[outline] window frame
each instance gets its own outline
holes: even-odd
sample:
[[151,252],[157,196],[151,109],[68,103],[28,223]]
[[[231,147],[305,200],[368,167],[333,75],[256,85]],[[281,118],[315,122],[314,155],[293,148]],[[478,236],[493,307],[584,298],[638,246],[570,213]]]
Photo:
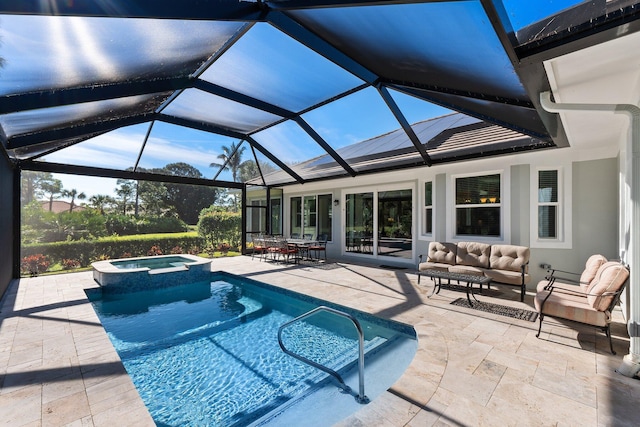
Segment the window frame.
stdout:
[[[420,187],[422,191],[420,196],[421,204],[420,233],[420,237],[427,238],[432,238],[434,234],[435,212],[435,194],[436,188],[434,179],[429,179],[421,182]],[[426,193],[426,185],[430,183],[431,185],[431,204],[427,206]],[[431,229],[429,232],[427,221],[429,209],[431,212]]]
[[[561,188],[561,176],[560,171],[556,168],[537,168],[537,195],[538,193],[537,202],[537,239],[547,241],[557,241],[562,240],[563,231],[562,210],[561,196],[560,192]],[[541,181],[540,172],[556,172],[556,180],[555,184],[556,188],[556,201],[540,201]],[[540,235],[541,228],[540,217],[540,207],[555,207],[554,223],[555,232],[554,236],[545,237]]]
[[[531,167],[530,198],[530,247],[539,248],[559,248],[568,249],[572,247],[572,235],[570,221],[572,209],[571,202],[571,165],[546,165]],[[539,173],[542,171],[557,171],[557,202],[539,202]],[[539,237],[539,226],[540,228],[538,213],[540,206],[553,206],[557,206],[556,211],[557,229],[555,238],[543,237]]]
[[[320,213],[318,212],[320,204],[319,201],[319,197],[327,197],[331,200],[333,200],[333,193],[329,192],[318,192],[316,193],[307,193],[292,195],[288,197],[289,206],[288,231],[290,236],[293,225],[292,200],[296,199],[300,200],[300,210],[295,213],[296,223],[299,223],[301,230],[300,237],[307,233],[305,231],[305,227],[314,228],[315,230],[314,237],[317,237],[319,226]],[[329,203],[328,217],[331,218],[331,228],[328,237],[328,242],[333,242],[333,230],[334,226],[333,213],[333,204]],[[305,212],[306,202],[312,198],[314,199],[315,212]],[[316,224],[306,224],[308,218],[314,218]]]
[[[474,241],[495,243],[498,242],[510,242],[510,194],[508,190],[510,187],[510,181],[508,172],[501,169],[493,170],[480,170],[473,172],[461,174],[450,174],[447,184],[447,193],[449,202],[447,204],[447,218],[452,218],[448,221],[447,232],[447,240],[453,242],[473,240]],[[499,207],[500,216],[499,227],[500,231],[499,235],[486,235],[458,234],[456,225],[457,211],[458,208],[477,208],[479,207]],[[499,186],[500,192],[500,201],[493,203],[463,204],[457,204],[457,198],[456,187],[457,179],[463,178],[489,176],[491,175],[498,175],[500,180]]]

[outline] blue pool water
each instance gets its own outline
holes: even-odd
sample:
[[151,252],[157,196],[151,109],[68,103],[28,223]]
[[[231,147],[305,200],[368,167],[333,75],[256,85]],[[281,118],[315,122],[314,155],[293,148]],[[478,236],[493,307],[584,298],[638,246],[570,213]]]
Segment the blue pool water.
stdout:
[[[306,425],[330,425],[343,417],[331,402],[326,415],[309,396],[324,388],[335,394],[341,406],[357,409],[354,397],[339,391],[335,381],[323,372],[300,362],[282,352],[276,339],[279,326],[319,305],[328,305],[356,316],[363,327],[367,354],[365,369],[368,378],[389,377],[389,365],[378,362],[385,375],[372,372],[376,364],[375,360],[397,345],[403,349],[401,356],[393,355],[397,372],[383,384],[369,380],[366,393],[370,398],[389,387],[407,366],[416,350],[415,333],[411,327],[388,321],[248,279],[222,273],[212,273],[211,281],[193,283],[162,289],[124,294],[90,293],[90,299],[133,381],[156,423],[161,426],[217,426],[278,425],[286,419],[284,407],[304,412],[306,404],[322,414],[320,421]],[[287,347],[348,377],[356,368],[358,350],[356,329],[348,320],[326,313],[320,313],[283,331],[283,339]],[[358,384],[346,382],[353,389],[358,391]],[[339,418],[332,419],[330,412],[335,412]]]
[[172,256],[168,257],[146,257],[134,259],[131,259],[109,262],[118,269],[135,269],[142,268],[157,269],[183,266],[185,264],[194,262],[194,260],[185,257],[177,256]]

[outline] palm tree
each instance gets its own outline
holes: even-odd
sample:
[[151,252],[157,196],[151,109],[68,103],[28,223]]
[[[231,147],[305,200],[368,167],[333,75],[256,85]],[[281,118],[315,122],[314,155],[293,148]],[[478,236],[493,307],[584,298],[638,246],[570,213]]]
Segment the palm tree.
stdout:
[[107,195],[95,195],[90,197],[89,201],[92,207],[98,210],[102,216],[105,214],[105,206],[113,203],[113,198]]
[[218,163],[211,163],[209,167],[218,167],[224,170],[230,170],[231,172],[233,181],[237,183],[238,172],[242,163],[241,159],[244,151],[247,147],[239,147],[243,142],[237,143],[233,142],[230,147],[222,146],[223,153],[219,154],[217,158],[223,160],[222,164]]
[[[241,158],[246,146],[240,146],[242,142],[237,143],[233,142],[230,147],[222,146],[223,153],[219,154],[216,158],[223,160],[223,164],[215,163],[211,163],[209,167],[218,167],[224,170],[230,170],[232,175],[233,182],[238,182],[238,173],[242,164]],[[237,211],[238,205],[237,194],[234,193],[234,210]]]
[[55,196],[62,192],[62,184],[61,180],[51,178],[48,180],[41,183],[40,186],[44,194],[48,194],[49,202],[49,211],[52,211],[52,204]]
[[73,189],[69,190],[63,190],[62,192],[62,196],[65,197],[71,197],[69,212],[73,212],[74,204],[76,197],[80,200],[84,200],[86,197],[85,193],[81,192],[79,194],[76,189]]

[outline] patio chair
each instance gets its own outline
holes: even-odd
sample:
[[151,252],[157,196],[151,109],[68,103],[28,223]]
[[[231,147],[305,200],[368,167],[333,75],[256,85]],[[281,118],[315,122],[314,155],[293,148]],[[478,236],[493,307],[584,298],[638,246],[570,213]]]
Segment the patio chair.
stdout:
[[261,261],[266,253],[267,249],[266,241],[264,236],[260,234],[253,236],[252,239],[253,245],[253,249],[251,257],[252,261],[256,253]]
[[313,251],[314,259],[320,260],[319,254],[322,253],[324,261],[326,262],[326,246],[328,239],[328,234],[320,234],[318,237],[318,241],[314,243],[308,248],[310,255]]
[[272,246],[269,247],[268,251],[272,256],[273,261],[279,261],[281,260],[288,263],[292,258],[297,264],[298,256],[298,250],[296,246],[288,243],[286,239],[282,238],[277,238],[272,242]]
[[[617,303],[629,277],[628,268],[621,263],[614,261],[602,262],[603,257],[589,257],[585,271],[580,275],[581,279],[571,281],[553,274],[560,270],[554,270],[550,276],[538,283],[536,296],[534,302],[539,315],[539,327],[536,337],[540,335],[544,316],[550,316],[556,318],[589,325],[602,329],[605,333],[609,340],[611,353],[616,354],[613,348],[610,329],[611,313]],[[597,265],[597,271],[593,273]]]
[[552,284],[559,279],[561,283],[570,283],[575,285],[579,285],[582,290],[586,292],[591,282],[602,265],[608,261],[607,258],[599,254],[595,254],[588,258],[585,264],[585,269],[580,273],[571,272],[552,268],[548,270],[549,274],[546,280],[549,280],[548,284]]

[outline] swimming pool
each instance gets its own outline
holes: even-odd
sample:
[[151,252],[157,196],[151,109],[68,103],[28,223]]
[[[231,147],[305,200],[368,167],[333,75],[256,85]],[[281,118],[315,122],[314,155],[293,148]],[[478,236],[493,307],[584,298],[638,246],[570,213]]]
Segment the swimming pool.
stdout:
[[[249,279],[216,272],[208,280],[167,288],[124,294],[98,290],[89,293],[90,299],[144,402],[158,425],[217,425],[221,426],[284,425],[303,416],[305,425],[331,425],[361,407],[352,393],[346,393],[337,386],[337,382],[326,374],[283,353],[278,344],[277,331],[282,324],[322,304],[347,312],[361,323],[365,339],[365,383],[367,396],[372,399],[392,385],[408,366],[417,348],[415,331],[410,326],[386,320]],[[328,313],[320,313],[283,330],[283,339],[287,347],[340,373],[352,390],[358,390],[357,367],[358,350],[356,329],[346,320]],[[311,419],[310,413],[317,414],[317,419]]]
[[92,263],[94,280],[102,287],[109,287],[109,292],[129,292],[147,289],[169,287],[177,283],[188,283],[207,279],[211,271],[210,267],[212,260],[188,254],[181,254],[177,255],[164,255],[99,261]]

